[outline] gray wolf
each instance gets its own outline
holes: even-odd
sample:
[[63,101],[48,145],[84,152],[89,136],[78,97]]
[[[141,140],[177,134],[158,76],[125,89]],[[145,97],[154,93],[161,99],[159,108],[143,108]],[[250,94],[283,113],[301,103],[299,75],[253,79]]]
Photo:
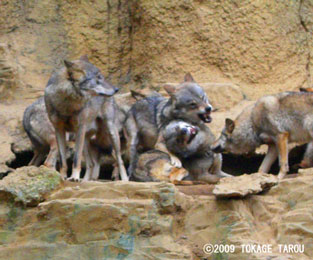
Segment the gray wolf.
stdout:
[[220,178],[225,177],[230,177],[231,175],[225,173],[221,170],[222,164],[222,158],[221,154],[216,154],[211,150],[210,145],[215,141],[215,137],[209,128],[205,125],[195,126],[181,120],[174,120],[167,125],[162,132],[167,149],[181,160],[183,167],[187,170],[189,174],[185,179],[188,180],[200,181],[210,183],[217,183]]
[[138,156],[138,160],[136,164],[136,168],[133,174],[129,179],[133,181],[146,182],[156,182],[161,181],[170,182],[174,184],[193,184],[190,182],[186,183],[181,180],[188,175],[188,171],[183,168],[179,168],[175,167],[171,164],[170,156],[166,153],[158,150],[150,150],[143,153]]
[[278,177],[280,179],[284,178],[289,169],[288,160],[288,142],[303,143],[311,142],[313,135],[313,94],[304,92],[285,92],[277,94],[265,96],[259,99],[255,104],[244,111],[234,121],[230,119],[225,119],[225,126],[218,140],[212,146],[212,150],[216,152],[226,151],[237,154],[253,152],[256,148],[262,144],[268,144],[268,151],[259,169],[259,172],[268,172],[271,166],[278,156],[279,160],[280,169]]
[[[136,102],[129,111],[125,125],[128,138],[128,151],[130,160],[129,175],[131,175],[136,167],[137,153],[153,149],[157,145],[156,149],[166,152],[168,152],[162,140],[162,135],[159,135],[161,129],[167,125],[171,121],[175,119],[181,119],[187,122],[197,125],[208,123],[212,120],[210,115],[212,107],[203,89],[195,82],[190,73],[187,73],[184,78],[184,82],[177,86],[165,85],[164,88],[171,98],[167,99],[157,95],[145,98]],[[170,155],[171,161],[174,166],[181,167],[181,163],[179,159],[171,153]]]
[[65,178],[67,173],[66,150],[66,141],[65,136],[66,132],[75,133],[75,152],[73,162],[73,168],[70,180],[78,181],[80,177],[82,154],[85,143],[85,135],[87,128],[97,117],[103,106],[105,107],[103,115],[108,128],[119,166],[120,173],[123,180],[128,180],[120,153],[118,132],[113,122],[112,118],[111,109],[112,101],[111,97],[119,90],[106,81],[98,68],[89,62],[87,56],[82,56],[79,60],[71,61],[64,60],[64,67],[53,73],[49,80],[45,89],[45,102],[49,118],[55,129],[56,138],[61,159],[61,175]]
[[[313,142],[309,142],[311,143],[308,143],[304,154],[303,159],[297,166],[301,168],[309,168],[313,166]],[[300,88],[300,91],[303,92],[313,92],[313,88]]]
[[[113,149],[112,140],[110,136],[109,130],[106,123],[107,119],[103,116],[97,116],[94,123],[91,125],[87,131],[86,138],[86,151],[85,155],[86,159],[86,172],[84,177],[84,181],[97,180],[99,177],[102,156],[111,157]],[[129,106],[121,105],[120,106],[116,103],[114,97],[111,100],[112,104],[108,107],[112,109],[109,111],[103,111],[103,113],[107,112],[112,118],[111,120],[117,130],[119,134],[119,140],[118,140],[121,153],[123,153],[126,149],[126,140],[124,134],[124,125]],[[113,177],[118,180],[118,175],[119,171],[117,163],[116,157],[113,153],[114,168],[113,173]]]
[[29,165],[39,166],[44,160],[47,154],[48,154],[44,164],[48,167],[56,169],[57,153],[57,145],[56,141],[54,128],[49,119],[46,110],[45,102],[44,101],[44,97],[41,97],[25,109],[23,117],[23,126],[32,144],[34,155]]

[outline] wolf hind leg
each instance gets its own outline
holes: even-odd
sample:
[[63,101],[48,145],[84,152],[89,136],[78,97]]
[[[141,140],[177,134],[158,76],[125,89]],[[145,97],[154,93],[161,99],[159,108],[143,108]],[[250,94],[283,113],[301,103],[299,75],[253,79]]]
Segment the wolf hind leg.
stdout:
[[130,116],[127,120],[125,125],[126,129],[127,137],[127,150],[129,158],[129,164],[128,171],[129,177],[130,179],[136,169],[137,155],[137,148],[139,141],[139,136],[137,125],[133,116]]
[[34,150],[34,155],[32,159],[29,163],[28,165],[31,166],[31,165],[36,166],[38,166],[36,167],[40,166],[44,159],[45,155],[44,153],[40,151]]
[[278,176],[279,179],[283,179],[289,170],[288,157],[288,136],[289,136],[288,132],[283,132],[285,133],[281,133],[278,135],[276,144],[279,156],[279,160],[280,170]]
[[210,173],[214,175],[216,175],[221,178],[226,177],[233,177],[233,176],[222,171],[222,154],[214,154],[214,156],[213,163],[210,169]]
[[64,180],[67,176],[67,170],[68,168],[66,158],[66,147],[65,130],[62,128],[56,128],[55,131],[57,142],[59,155],[60,157],[60,162],[61,166],[60,171],[62,178],[64,178]]

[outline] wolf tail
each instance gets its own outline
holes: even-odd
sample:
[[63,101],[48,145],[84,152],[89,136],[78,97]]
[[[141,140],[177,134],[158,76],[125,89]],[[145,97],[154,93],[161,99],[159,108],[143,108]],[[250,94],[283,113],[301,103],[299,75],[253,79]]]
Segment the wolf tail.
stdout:
[[35,112],[31,109],[31,106],[28,106],[24,112],[23,119],[23,127],[29,138],[34,148],[43,147],[44,145],[42,142],[41,138],[33,131],[32,130],[31,119]]

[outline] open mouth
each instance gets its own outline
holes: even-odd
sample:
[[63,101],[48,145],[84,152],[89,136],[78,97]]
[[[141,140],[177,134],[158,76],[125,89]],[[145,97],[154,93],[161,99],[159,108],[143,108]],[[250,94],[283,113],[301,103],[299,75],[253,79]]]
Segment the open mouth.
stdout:
[[206,123],[210,123],[212,120],[211,115],[210,117],[210,112],[206,112],[208,113],[204,113],[198,114],[200,119],[204,122]]
[[195,127],[190,127],[189,130],[189,134],[190,132],[189,137],[187,141],[187,145],[188,144],[193,140],[196,135],[197,135],[198,131]]

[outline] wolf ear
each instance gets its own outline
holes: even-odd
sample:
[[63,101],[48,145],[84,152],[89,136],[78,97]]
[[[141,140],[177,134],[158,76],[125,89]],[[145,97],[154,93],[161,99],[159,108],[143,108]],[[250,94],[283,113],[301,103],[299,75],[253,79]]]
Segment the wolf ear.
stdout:
[[148,97],[139,91],[132,89],[131,91],[130,89],[131,95],[136,101],[137,101],[141,99]]
[[168,94],[172,97],[173,97],[177,90],[177,87],[173,85],[167,84],[163,86],[163,87]]
[[184,77],[184,82],[195,82],[191,74],[191,73],[188,72]]
[[89,62],[89,59],[87,54],[83,55],[80,57],[81,62],[82,61]]
[[76,66],[75,65],[73,62],[66,60],[64,60],[64,63],[67,69],[71,69]]
[[73,80],[79,80],[79,79],[84,73],[76,64],[70,61],[66,60],[64,60],[64,63],[67,70],[67,73],[68,79]]
[[313,92],[313,88],[303,88],[301,87],[299,88],[300,92]]
[[226,127],[226,131],[229,133],[232,133],[235,127],[235,122],[232,120],[228,118],[226,118],[225,123]]

